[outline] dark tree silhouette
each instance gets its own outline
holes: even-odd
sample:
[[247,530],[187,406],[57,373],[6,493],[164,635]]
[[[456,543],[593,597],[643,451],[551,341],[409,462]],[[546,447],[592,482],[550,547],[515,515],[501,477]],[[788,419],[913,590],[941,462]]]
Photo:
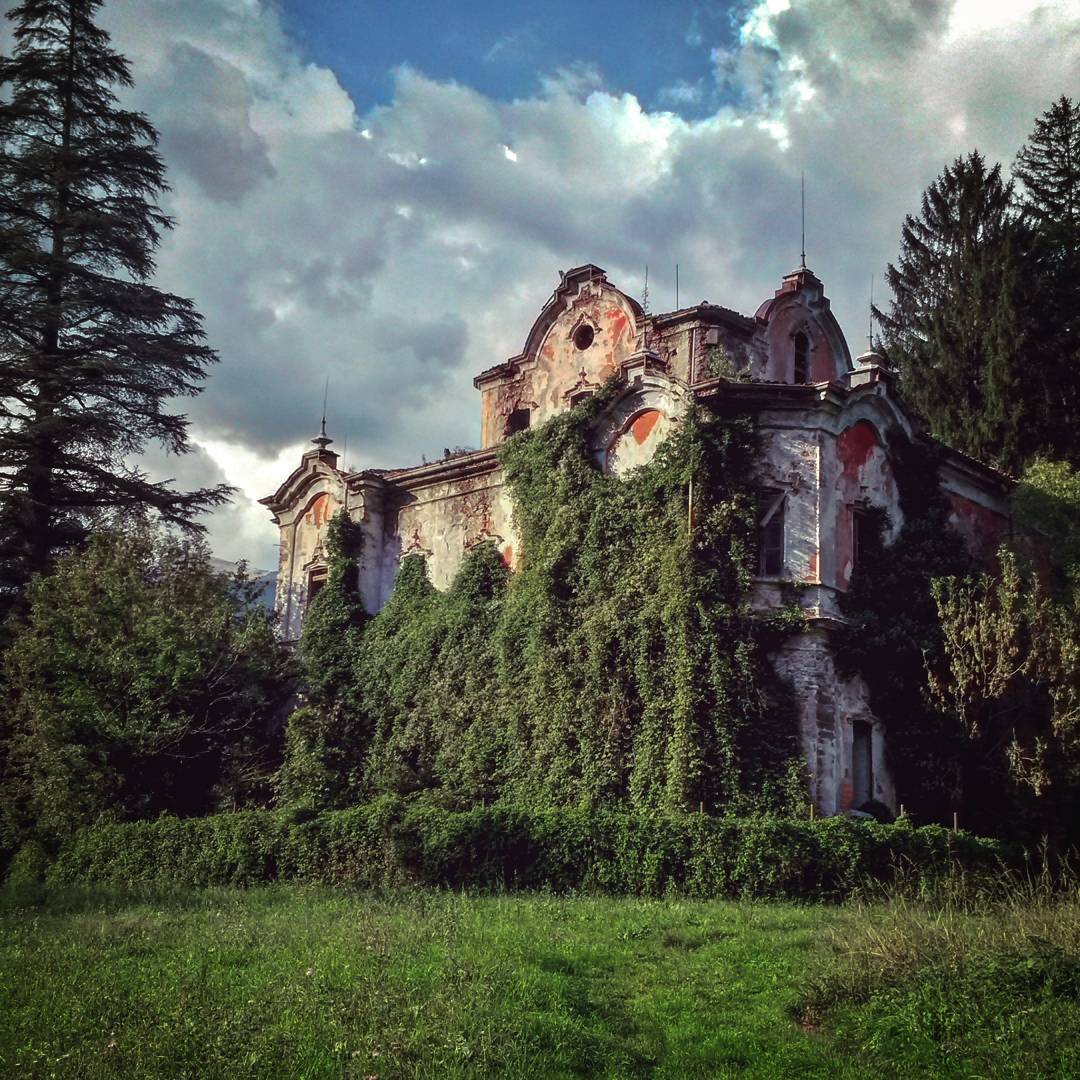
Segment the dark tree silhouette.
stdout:
[[899,371],[904,396],[928,422],[935,436],[958,449],[1010,470],[1018,470],[1032,446],[1028,404],[1030,389],[1020,368],[1027,331],[1025,280],[1026,236],[1012,209],[1012,185],[1002,179],[1000,165],[989,168],[979,153],[956,159],[924,192],[919,216],[908,215],[903,224],[899,259],[885,273],[894,296],[889,313],[874,309],[882,328],[882,342]]
[[1076,436],[1080,425],[1080,105],[1063,96],[1036,120],[1035,128],[1017,156],[1013,171],[1019,186],[1019,204],[1022,217],[1032,232],[1031,274],[1038,283],[1033,299],[1034,337],[1031,350],[1045,376],[1041,423],[1046,432],[1046,449],[1052,456],[1080,463],[1080,439]]
[[128,63],[110,48],[108,35],[93,22],[101,0],[26,0],[8,13],[15,26],[13,55],[0,58],[0,562],[0,588],[9,602],[33,574],[48,569],[57,553],[81,544],[90,526],[111,516],[156,512],[166,522],[197,530],[194,515],[229,498],[225,486],[183,493],[149,479],[131,460],[152,441],[177,454],[188,450],[186,417],[169,410],[172,398],[197,395],[215,354],[205,341],[200,316],[191,301],[153,288],[154,251],[171,220],[154,201],[167,187],[153,127],[144,115],[121,109],[112,88],[131,85]]

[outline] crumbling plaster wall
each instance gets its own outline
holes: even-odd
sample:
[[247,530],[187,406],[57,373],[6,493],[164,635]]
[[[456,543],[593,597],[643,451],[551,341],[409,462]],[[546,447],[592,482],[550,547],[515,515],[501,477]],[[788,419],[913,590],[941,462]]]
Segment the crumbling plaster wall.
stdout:
[[870,711],[868,690],[860,677],[842,677],[836,669],[830,631],[822,627],[813,627],[805,632],[791,636],[771,658],[779,676],[789,681],[798,713],[799,736],[810,774],[811,793],[817,811],[824,815],[841,813],[854,808],[853,748],[855,724],[860,721],[869,724],[871,732],[872,798],[889,806],[896,807],[894,784],[886,762],[884,729]]
[[985,565],[993,565],[999,546],[1011,537],[1012,525],[1006,499],[988,491],[955,466],[943,469],[943,488],[949,504],[948,524],[962,536],[971,555]]
[[813,311],[806,305],[793,300],[778,309],[771,317],[765,334],[768,357],[765,377],[771,381],[794,383],[794,363],[795,359],[794,336],[801,331],[807,335],[810,344],[808,382],[826,382],[841,377],[846,366],[842,358],[838,358],[823,328]]
[[[535,353],[510,362],[513,370],[487,382],[482,388],[481,421],[481,445],[486,449],[505,440],[509,415],[520,408],[530,410],[530,424],[535,427],[566,409],[570,393],[598,389],[638,347],[639,334],[634,314],[623,294],[600,280],[583,283],[577,295],[559,312],[537,345]],[[579,343],[590,335],[578,336],[583,327],[592,332],[589,344],[582,348]]]
[[288,641],[299,637],[301,622],[307,605],[309,573],[322,560],[326,527],[333,516],[345,504],[345,491],[340,475],[330,469],[312,474],[297,494],[294,506],[278,512],[280,547],[275,606],[280,618],[279,633]]
[[902,521],[894,475],[876,427],[857,413],[817,408],[762,413],[759,417],[759,461],[756,479],[762,487],[785,492],[784,572],[776,579],[757,577],[752,602],[762,610],[782,603],[782,582],[800,585],[799,601],[810,619],[810,630],[790,637],[771,658],[778,676],[791,685],[798,712],[799,736],[811,775],[811,789],[817,811],[825,815],[854,808],[853,753],[855,723],[862,722],[870,727],[873,799],[895,807],[894,784],[886,762],[883,727],[871,713],[866,685],[858,675],[841,677],[836,669],[833,636],[842,619],[836,596],[849,586],[852,564],[852,513],[855,508],[879,507],[889,516],[891,539]]
[[410,554],[421,554],[427,561],[429,578],[437,588],[448,589],[466,553],[483,541],[495,542],[507,567],[514,568],[518,544],[512,518],[512,502],[499,467],[493,464],[482,472],[456,477],[434,477],[429,481],[411,484],[405,493],[393,497],[393,507],[387,509],[379,587],[380,607],[389,598],[400,561]]

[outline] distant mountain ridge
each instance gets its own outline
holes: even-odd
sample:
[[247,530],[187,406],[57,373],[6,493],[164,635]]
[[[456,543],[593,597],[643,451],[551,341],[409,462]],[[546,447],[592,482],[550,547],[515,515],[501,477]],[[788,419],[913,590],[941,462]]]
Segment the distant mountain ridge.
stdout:
[[[249,579],[258,585],[260,590],[257,597],[258,602],[271,609],[274,607],[277,575],[275,571],[263,571],[247,563],[246,572]],[[212,569],[217,572],[232,575],[236,573],[241,564],[240,561],[233,561],[211,556],[209,562]]]

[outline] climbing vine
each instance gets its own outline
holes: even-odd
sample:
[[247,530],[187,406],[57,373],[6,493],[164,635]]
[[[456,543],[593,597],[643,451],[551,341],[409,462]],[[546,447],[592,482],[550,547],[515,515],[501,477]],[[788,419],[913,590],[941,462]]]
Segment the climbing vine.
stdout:
[[803,798],[793,711],[765,660],[773,625],[750,612],[748,594],[755,555],[756,502],[749,481],[754,434],[751,423],[692,409],[648,464],[621,478],[603,474],[592,459],[587,432],[614,392],[610,388],[570,412],[508,440],[499,456],[514,504],[520,556],[517,572],[509,573],[493,543],[482,543],[468,553],[449,591],[434,590],[420,556],[404,559],[390,602],[365,626],[354,654],[354,679],[370,738],[359,796],[435,791],[448,806],[505,799],[523,804],[719,810],[781,805],[787,797]]
[[936,707],[927,696],[926,664],[938,662],[943,654],[943,640],[932,588],[933,579],[968,574],[973,565],[960,536],[947,525],[948,509],[938,483],[938,460],[935,448],[895,435],[889,448],[903,522],[895,539],[888,545],[883,541],[888,521],[884,511],[876,511],[847,593],[839,595],[840,606],[849,623],[839,638],[838,659],[842,673],[861,675],[869,690],[871,712],[885,724],[889,765],[895,781],[898,799],[910,813],[925,821],[947,821],[964,800],[966,747],[963,732],[953,718]]
[[304,677],[303,705],[292,713],[287,724],[284,761],[275,779],[278,804],[301,811],[350,805],[358,793],[361,764],[370,738],[362,689],[355,676],[356,658],[367,618],[359,596],[357,560],[362,548],[362,531],[342,510],[330,521],[325,540],[328,568],[327,580],[306,611],[298,652]]

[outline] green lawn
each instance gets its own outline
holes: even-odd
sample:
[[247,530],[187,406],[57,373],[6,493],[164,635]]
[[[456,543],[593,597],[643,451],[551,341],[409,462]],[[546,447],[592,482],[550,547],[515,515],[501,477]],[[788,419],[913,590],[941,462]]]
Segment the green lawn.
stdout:
[[[793,1019],[811,977],[829,962],[830,946],[852,936],[862,915],[852,909],[777,904],[525,896],[481,897],[423,891],[380,896],[281,887],[246,891],[209,890],[150,902],[86,898],[0,912],[0,1076],[145,1077],[659,1076],[864,1077],[871,1065],[879,1076],[986,1075],[985,1061],[961,1047],[952,1055],[924,1037],[909,1056],[903,1049],[926,1019],[901,987],[843,1009],[806,1028]],[[1080,1015],[1067,987],[1052,1000],[1052,1023],[1065,1026],[1063,1049],[1027,1062],[1026,1075],[1065,1075],[1080,1040]],[[928,1007],[951,1008],[946,996]]]

